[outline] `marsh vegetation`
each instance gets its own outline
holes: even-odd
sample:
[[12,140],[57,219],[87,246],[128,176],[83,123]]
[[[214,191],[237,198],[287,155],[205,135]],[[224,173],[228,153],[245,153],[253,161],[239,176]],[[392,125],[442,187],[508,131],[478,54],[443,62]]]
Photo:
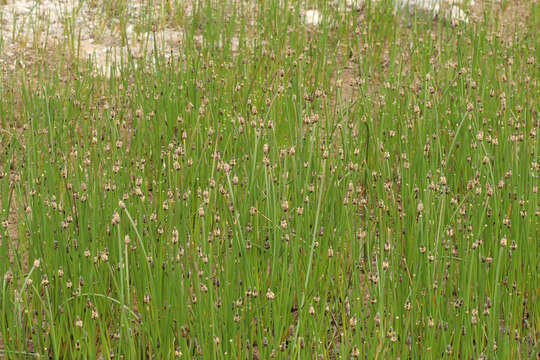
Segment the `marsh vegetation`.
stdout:
[[[133,2],[93,0],[72,8],[73,20],[77,9],[99,9],[85,14],[96,23],[93,45],[110,32],[119,36],[115,46],[126,48],[122,56],[109,56],[103,65],[80,55],[83,39],[75,21],[63,21],[58,42],[16,41],[17,31],[5,36],[0,91],[0,358],[92,359],[96,358],[293,359],[535,359],[538,355],[540,320],[539,291],[540,201],[539,192],[540,6],[534,1],[465,3],[458,6],[467,16],[467,22],[394,6],[387,1],[338,6],[324,2],[253,1],[181,3],[166,1],[141,4],[132,14]],[[306,24],[306,11],[317,9],[318,23]],[[146,43],[135,53],[130,35]],[[164,34],[174,34],[176,41],[163,41]]]

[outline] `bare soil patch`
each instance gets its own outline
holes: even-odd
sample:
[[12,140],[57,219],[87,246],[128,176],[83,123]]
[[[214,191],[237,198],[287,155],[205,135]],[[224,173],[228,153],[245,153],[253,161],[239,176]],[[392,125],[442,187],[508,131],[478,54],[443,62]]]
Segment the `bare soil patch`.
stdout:
[[527,30],[526,24],[529,19],[531,8],[538,5],[538,0],[514,0],[510,1],[492,0],[481,0],[475,2],[470,11],[472,19],[476,22],[481,21],[485,17],[491,20],[494,26],[494,31],[505,38],[505,40],[511,40],[523,35]]

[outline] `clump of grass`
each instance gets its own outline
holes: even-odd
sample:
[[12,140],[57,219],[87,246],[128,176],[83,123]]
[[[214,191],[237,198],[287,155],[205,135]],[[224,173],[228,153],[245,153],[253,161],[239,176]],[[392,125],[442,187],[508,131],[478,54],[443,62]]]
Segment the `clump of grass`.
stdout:
[[[0,354],[5,357],[46,356],[53,358],[284,358],[532,358],[538,350],[538,259],[539,174],[538,109],[539,88],[538,39],[533,35],[540,13],[532,4],[526,33],[510,42],[487,23],[451,24],[420,15],[395,14],[384,4],[368,4],[362,12],[347,12],[321,5],[323,21],[319,27],[304,26],[297,7],[273,1],[249,5],[232,3],[217,7],[209,1],[195,4],[192,16],[183,18],[186,36],[178,56],[127,61],[111,78],[95,77],[91,70],[76,62],[66,71],[61,67],[12,75],[12,86],[1,86],[0,181],[1,250],[0,279]],[[233,36],[239,40],[237,51],[232,49]]]

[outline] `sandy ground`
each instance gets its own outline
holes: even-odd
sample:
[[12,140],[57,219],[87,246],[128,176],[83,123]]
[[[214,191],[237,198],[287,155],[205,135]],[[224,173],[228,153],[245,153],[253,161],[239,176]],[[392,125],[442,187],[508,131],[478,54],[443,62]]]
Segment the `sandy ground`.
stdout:
[[[2,39],[0,43],[2,51],[0,61],[9,71],[24,62],[24,55],[29,54],[36,49],[58,48],[60,44],[67,45],[71,51],[82,59],[92,59],[97,71],[108,73],[108,68],[111,63],[119,62],[126,57],[129,51],[135,58],[141,56],[147,51],[153,51],[156,45],[158,50],[166,54],[171,52],[182,39],[183,33],[180,28],[162,28],[151,33],[137,32],[135,23],[122,23],[121,19],[136,20],[147,14],[148,9],[139,1],[129,1],[123,9],[106,9],[114,15],[104,14],[103,10],[92,6],[92,1],[62,0],[8,0],[3,6],[0,0],[0,19]],[[188,17],[191,13],[191,6],[186,2],[182,11]],[[158,17],[158,14],[150,14],[151,17]],[[114,12],[120,14],[115,17]]]

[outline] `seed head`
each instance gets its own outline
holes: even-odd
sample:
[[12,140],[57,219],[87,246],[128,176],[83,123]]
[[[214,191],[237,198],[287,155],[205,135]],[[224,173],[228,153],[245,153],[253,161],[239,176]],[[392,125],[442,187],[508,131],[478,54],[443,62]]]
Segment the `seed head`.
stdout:
[[177,243],[179,239],[179,235],[178,231],[175,226],[173,229],[172,236],[172,243],[175,244]]
[[115,212],[112,217],[112,225],[116,225],[120,223],[120,214],[119,216],[118,212]]
[[329,247],[328,250],[328,257],[330,257],[330,258],[334,256],[334,251],[332,247]]
[[83,326],[83,322],[80,318],[76,318],[78,319],[75,322],[75,326],[79,327],[80,328],[84,327]]

